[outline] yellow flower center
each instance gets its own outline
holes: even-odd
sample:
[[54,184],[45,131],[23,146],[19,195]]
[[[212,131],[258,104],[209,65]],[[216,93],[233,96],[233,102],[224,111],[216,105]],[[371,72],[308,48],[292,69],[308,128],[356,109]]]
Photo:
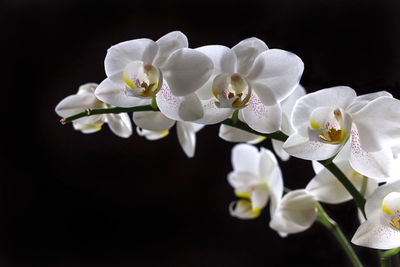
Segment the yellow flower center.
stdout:
[[389,224],[392,228],[400,231],[400,192],[392,192],[385,196],[385,197],[382,202],[382,206],[383,216],[384,221],[388,222]]
[[123,79],[126,85],[125,87],[127,94],[138,97],[143,98],[151,98],[155,96],[161,88],[163,79],[161,71],[156,67],[152,65],[144,63],[140,61],[134,61],[127,65],[123,72]]
[[252,90],[247,80],[236,73],[231,75],[224,73],[226,74],[221,74],[216,77],[213,82],[212,89],[213,94],[218,101],[215,101],[216,106],[222,108],[231,108],[238,109],[246,107],[250,99]]
[[[336,109],[328,113],[322,111],[318,109],[312,113],[310,117],[310,127],[314,130],[320,130],[318,137],[321,141],[328,143],[335,144],[340,144],[346,139],[347,133],[344,128],[343,123],[343,118],[342,113],[340,109]],[[324,112],[323,116],[317,112]]]
[[390,225],[395,229],[400,231],[400,217],[395,217],[397,218],[393,218],[390,222]]

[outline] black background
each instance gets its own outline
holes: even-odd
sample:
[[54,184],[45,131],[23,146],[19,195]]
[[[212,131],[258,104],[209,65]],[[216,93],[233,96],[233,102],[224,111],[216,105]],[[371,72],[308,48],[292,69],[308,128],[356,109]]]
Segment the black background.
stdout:
[[[0,190],[0,266],[96,266],[103,263],[112,266],[346,266],[351,265],[335,241],[323,227],[317,224],[307,231],[282,239],[268,227],[269,215],[265,210],[257,220],[243,221],[228,216],[228,204],[236,198],[226,180],[227,173],[231,171],[230,152],[233,145],[217,138],[218,126],[208,126],[197,134],[196,158],[188,159],[180,149],[174,129],[166,139],[151,142],[134,134],[130,139],[122,139],[112,134],[106,126],[100,133],[85,135],[59,123],[54,108],[61,99],[76,92],[80,84],[88,82],[100,82],[105,76],[103,63],[107,48],[121,41],[145,37],[155,40],[172,30],[181,30],[188,36],[190,48],[210,44],[222,44],[230,47],[247,37],[255,36],[265,41],[270,48],[280,48],[294,52],[303,59],[306,67],[301,82],[308,92],[337,85],[350,85],[360,94],[386,89],[399,99],[400,65],[400,1],[311,1],[181,1],[66,1],[3,0],[1,6],[1,59],[2,70],[1,98],[2,152]],[[313,175],[310,163],[299,159],[292,159],[281,164],[286,185],[292,189],[304,187]],[[354,204],[350,202],[335,206],[327,205],[326,210],[341,224],[345,234],[350,238],[358,226]],[[355,248],[365,265],[378,265],[376,254],[371,249]],[[270,148],[270,141],[261,144]]]

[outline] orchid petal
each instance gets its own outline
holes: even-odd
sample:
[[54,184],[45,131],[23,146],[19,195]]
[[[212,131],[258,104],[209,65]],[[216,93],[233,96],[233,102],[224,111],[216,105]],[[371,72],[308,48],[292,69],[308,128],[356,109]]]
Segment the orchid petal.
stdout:
[[240,110],[246,123],[253,129],[260,132],[265,133],[271,133],[279,130],[281,123],[282,116],[280,106],[279,104],[272,106],[265,106],[255,94],[253,94],[248,102],[248,106]]
[[252,191],[251,196],[251,201],[253,210],[257,211],[262,209],[266,206],[268,202],[269,194],[267,190],[265,189],[256,189]]
[[76,130],[78,130],[85,134],[89,134],[97,132],[101,130],[104,122],[104,116],[97,121],[89,124],[78,123],[80,122],[74,121],[73,124],[73,128]]
[[168,118],[162,113],[160,112],[147,111],[145,112],[134,112],[133,115],[133,120],[135,124],[139,127],[147,130],[156,131],[160,131],[169,130],[175,123],[175,121]]
[[213,67],[213,63],[207,56],[200,52],[193,49],[183,48],[173,52],[167,59],[167,60],[161,69],[163,73],[163,77],[167,82],[173,94],[177,96],[184,96],[193,93],[208,81],[212,73]]
[[231,172],[227,175],[228,182],[232,187],[236,189],[241,188],[246,188],[250,187],[259,183],[259,177],[251,170],[246,171],[242,170],[238,171],[239,170],[235,170]]
[[215,100],[212,89],[214,78],[218,75],[212,74],[206,83],[199,88],[196,92],[196,94],[199,98],[200,100],[205,101],[211,101],[212,99],[212,104],[214,105]]
[[339,144],[333,144],[325,143],[317,141],[312,141],[307,137],[299,133],[295,133],[290,136],[284,143],[283,148],[288,154],[300,158],[310,160],[322,160],[327,159],[335,155],[339,150],[342,146]]
[[112,132],[118,136],[123,138],[127,138],[131,136],[132,132],[132,129],[131,122],[127,113],[121,113],[119,114],[107,114],[106,116],[106,120]]
[[391,167],[393,163],[393,157],[391,149],[388,147],[376,152],[368,152],[363,149],[360,143],[359,130],[358,132],[356,128],[351,131],[350,149],[350,163],[353,169],[366,176],[380,180],[380,179],[384,179],[389,177],[391,173]]
[[227,47],[220,45],[209,45],[201,47],[194,49],[202,53],[209,57],[212,61],[214,66],[213,73],[219,75],[217,74],[226,73],[234,73],[235,71],[235,67],[237,60],[235,52]]
[[260,100],[264,105],[269,106],[275,105],[279,103],[279,100],[276,98],[275,93],[272,88],[268,87],[268,85],[264,83],[260,83],[253,81],[252,80],[251,84],[254,91],[258,96]]
[[156,96],[156,100],[159,110],[167,117],[174,120],[183,121],[193,121],[198,120],[204,116],[203,107],[201,102],[195,94],[190,94],[186,96],[182,97],[177,96],[173,95],[167,83],[165,81],[162,87]]
[[195,151],[196,139],[195,130],[193,124],[189,122],[184,122],[178,121],[176,126],[177,128],[177,134],[178,140],[180,144],[186,155],[191,159],[194,155]]
[[[61,117],[65,118],[70,116],[75,115],[84,111],[87,109],[98,108],[103,108],[104,104],[97,99],[94,94],[90,93],[83,93],[76,95],[71,95],[65,98],[56,106],[55,110],[57,114]],[[81,124],[92,124],[97,122],[103,115],[91,115],[93,116],[84,117],[74,121]]]
[[57,114],[61,117],[66,117],[77,114],[78,113],[83,111],[88,108],[92,108],[93,105],[98,101],[94,95],[90,94],[86,93],[88,94],[72,95],[68,96],[60,101],[56,107],[55,110]]
[[245,144],[238,144],[233,147],[231,155],[231,159],[234,171],[254,171],[258,170],[259,162],[259,153],[257,148],[251,145]]
[[293,133],[294,131],[293,126],[291,120],[292,113],[297,100],[306,94],[305,89],[299,84],[291,94],[287,98],[282,101],[281,102],[282,116],[281,131],[289,135]]
[[94,94],[96,87],[97,89],[98,84],[96,83],[85,83],[87,84],[80,85],[77,93],[78,95],[87,93]]
[[[233,109],[227,108],[220,108],[215,105],[215,99],[211,99],[209,100],[201,100],[201,101],[203,108],[203,117],[195,121],[196,123],[203,124],[215,124],[220,122],[230,117],[234,111]],[[196,94],[197,96],[197,91]]]
[[188,46],[188,40],[187,38],[182,32],[178,31],[174,31],[165,35],[156,41],[159,47],[159,50],[156,59],[154,60],[154,64],[159,67],[162,68],[163,65],[170,54],[177,50],[181,48],[187,48]]
[[129,62],[137,60],[142,61],[147,64],[151,64],[158,51],[158,46],[153,40],[142,38],[144,39],[138,39],[122,42],[109,48],[105,59],[105,70],[107,77],[109,77],[116,74],[121,73]]
[[[317,174],[323,170],[326,168],[322,165],[322,164],[317,161],[313,160],[312,162],[312,166],[315,173]],[[336,160],[333,161],[336,163]],[[337,157],[336,155],[335,160]],[[340,150],[343,151],[343,150],[344,149]],[[338,154],[339,155],[341,152]]]
[[158,140],[165,137],[169,134],[169,130],[157,131],[152,131],[144,129],[142,129],[139,127],[137,127],[136,130],[139,136],[144,136],[146,139],[151,141]]
[[400,100],[385,96],[384,97],[380,97],[370,102],[360,110],[352,115],[355,124],[356,124],[359,134],[361,147],[366,151],[373,152],[380,151],[383,147],[392,145],[400,142]]
[[128,96],[125,91],[125,88],[120,84],[114,82],[109,78],[105,78],[96,89],[95,94],[97,98],[106,103],[114,106],[121,107],[132,107],[150,104],[151,100],[149,99],[145,99],[132,96]]
[[194,132],[196,133],[205,127],[205,125],[196,123],[191,123],[193,127]]
[[255,211],[253,210],[251,202],[247,200],[239,200],[236,202],[232,202],[229,207],[229,211],[231,216],[236,217],[242,219],[252,219],[258,217],[260,213],[260,210]]
[[246,76],[250,70],[253,65],[255,59],[259,54],[268,49],[267,45],[261,40],[257,38],[254,37],[243,40],[233,47],[232,49],[235,53],[237,57],[237,65],[236,72],[242,74],[240,75]]
[[253,84],[263,84],[262,88],[254,86],[254,89],[257,93],[263,103],[267,105],[271,105],[271,92],[273,95],[273,99],[278,102],[282,101],[290,95],[297,87],[304,69],[304,64],[298,56],[292,53],[278,49],[270,49],[258,55],[251,70],[246,78]]
[[361,226],[357,230],[352,239],[351,242],[357,245],[364,246],[377,249],[390,249],[400,247],[400,231],[394,229],[389,226],[382,225],[374,223],[368,220],[361,224]]
[[259,161],[259,175],[265,179],[267,183],[268,188],[271,199],[270,206],[270,214],[274,214],[281,198],[283,193],[283,183],[282,174],[280,169],[276,158],[271,151],[268,150],[261,147],[261,151]]
[[272,146],[274,150],[274,151],[279,157],[282,161],[285,161],[289,160],[290,156],[283,148],[283,144],[285,143],[280,141],[273,139],[270,141],[272,142]]
[[261,148],[259,159],[259,167],[258,165],[259,175],[262,177],[270,177],[275,170],[278,165],[278,163],[274,155],[271,151],[264,148]]
[[393,96],[389,93],[385,91],[378,91],[380,92],[376,92],[368,94],[361,95],[356,97],[353,103],[352,102],[348,108],[347,107],[347,112],[349,112],[351,114],[358,112],[360,110],[370,102],[378,98],[384,96],[391,97]]
[[262,141],[265,140],[265,137],[253,134],[243,130],[233,127],[227,125],[221,124],[219,130],[219,137],[226,141],[231,142],[236,142],[240,143],[243,142],[247,142],[251,144],[254,144]]
[[198,98],[195,94],[190,94],[181,98],[181,102],[178,111],[179,117],[183,119],[181,120],[188,121],[194,121],[198,120],[204,116],[204,113],[201,101]]
[[[307,191],[315,196],[317,200],[323,202],[332,204],[336,204],[344,202],[352,199],[352,196],[348,192],[345,187],[341,184],[331,172],[326,169],[322,169],[309,183],[306,187]],[[355,187],[360,191],[363,186],[363,183],[366,182],[368,188],[376,188],[372,184],[377,185],[377,182],[372,179],[369,179],[354,171],[351,167],[348,161],[342,161],[335,164],[341,170]]]
[[317,213],[316,202],[315,198],[304,190],[295,190],[286,194],[282,199],[278,208],[273,216],[270,222],[270,227],[275,230],[282,234],[286,234],[297,233],[303,231],[307,229],[313,224],[316,219]]
[[285,99],[281,102],[281,106],[282,112],[285,116],[286,115],[290,122],[292,112],[297,101],[299,99],[303,96],[306,95],[306,91],[305,91],[304,87],[299,84],[291,94]]

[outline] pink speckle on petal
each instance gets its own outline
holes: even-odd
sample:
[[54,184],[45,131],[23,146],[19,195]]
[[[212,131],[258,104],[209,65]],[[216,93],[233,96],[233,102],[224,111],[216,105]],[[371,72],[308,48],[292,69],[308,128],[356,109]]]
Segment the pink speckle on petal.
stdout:
[[351,149],[354,155],[362,157],[368,157],[369,155],[369,153],[365,151],[361,148],[360,140],[358,132],[355,130],[351,130]]
[[323,144],[322,142],[312,141],[310,141],[308,146],[305,148],[307,151],[308,152],[318,151],[322,146]]
[[248,105],[250,106],[254,113],[258,118],[259,119],[261,119],[268,116],[268,111],[267,107],[263,104],[261,103],[260,99],[256,96],[252,95],[250,99]]
[[169,104],[167,105],[178,106],[178,101],[177,97],[173,95],[167,83],[164,81],[160,90],[160,91],[157,93],[161,95],[164,101],[165,102]]
[[204,105],[205,108],[213,109],[217,109],[218,108],[215,104],[215,101],[217,100],[211,99],[213,100],[209,101],[205,104]]

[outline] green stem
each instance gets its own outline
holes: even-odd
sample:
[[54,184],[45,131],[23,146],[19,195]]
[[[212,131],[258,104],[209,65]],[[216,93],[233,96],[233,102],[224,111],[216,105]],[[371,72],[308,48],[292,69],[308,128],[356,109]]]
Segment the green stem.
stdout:
[[367,188],[368,188],[368,178],[365,176],[363,176],[362,179],[363,179],[362,184],[361,191],[360,189],[360,194],[363,196],[365,196]]
[[235,110],[232,115],[231,118],[233,124],[236,124],[238,121],[238,116],[239,110]]
[[329,230],[340,244],[350,260],[355,267],[361,267],[362,265],[356,254],[344,235],[340,228],[334,220],[330,218],[319,203],[317,201],[317,206],[318,212],[317,221],[319,222]]
[[110,108],[96,109],[87,109],[84,111],[80,113],[62,119],[59,121],[63,124],[66,124],[83,117],[87,117],[87,116],[104,114],[119,113],[128,112],[149,111],[156,111],[159,109],[155,109],[152,105],[145,105],[143,106],[139,106],[127,108],[117,107]]
[[385,250],[387,251],[382,250],[378,251],[380,259],[381,266],[384,267],[389,267],[393,265],[394,263],[394,266],[398,266],[399,262],[398,261],[397,255],[400,251],[400,247],[389,250]]
[[381,267],[391,267],[392,265],[392,263],[391,256],[384,256],[385,252],[383,251],[378,251],[380,258]]
[[399,253],[400,251],[400,247],[396,248],[390,250],[382,251],[380,255],[382,257],[391,257]]
[[159,110],[158,107],[156,100],[156,99],[155,95],[152,99],[151,105],[154,111],[155,111]]
[[332,160],[334,159],[332,158],[330,159],[318,161],[320,163],[334,175],[342,184],[346,189],[352,196],[358,207],[361,211],[365,219],[366,219],[365,209],[364,208],[366,200],[365,199],[361,193],[357,190],[351,182],[346,176],[337,166]]
[[267,134],[256,131],[248,126],[247,124],[239,120],[236,121],[236,122],[232,119],[227,119],[223,121],[220,123],[226,125],[240,129],[256,135],[262,136],[273,139],[278,140],[284,142],[287,140],[288,136],[282,132],[280,131],[275,132],[270,134]]

